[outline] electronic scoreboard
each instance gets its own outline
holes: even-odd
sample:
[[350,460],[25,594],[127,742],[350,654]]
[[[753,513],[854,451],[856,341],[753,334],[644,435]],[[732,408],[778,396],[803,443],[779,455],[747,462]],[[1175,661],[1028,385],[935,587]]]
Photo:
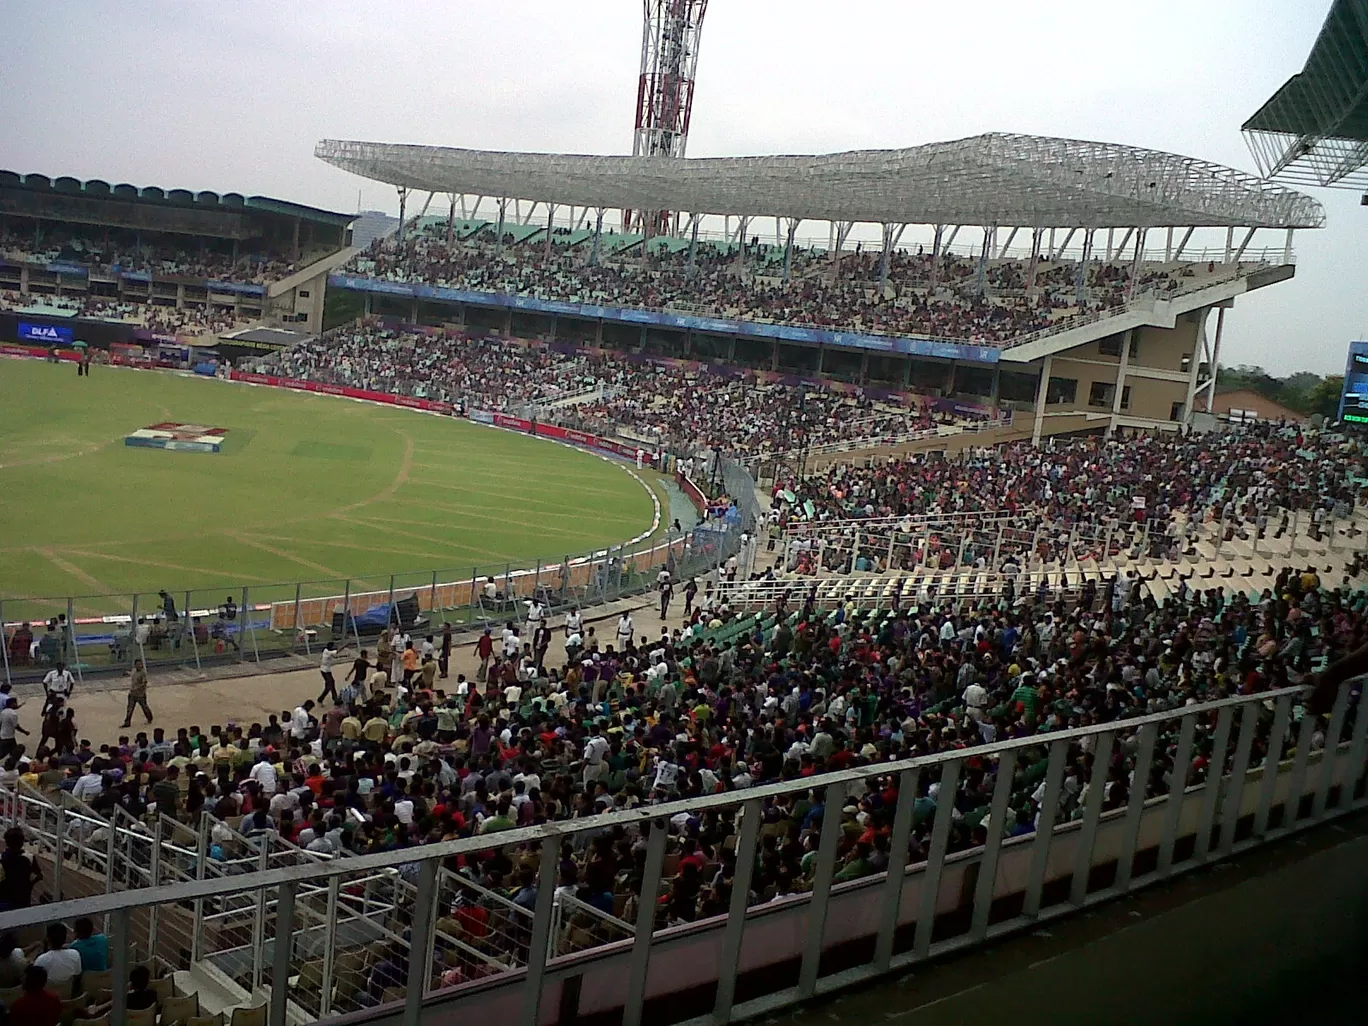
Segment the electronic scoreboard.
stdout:
[[1344,378],[1344,384],[1339,407],[1337,420],[1349,424],[1368,425],[1368,341],[1353,341],[1350,345]]

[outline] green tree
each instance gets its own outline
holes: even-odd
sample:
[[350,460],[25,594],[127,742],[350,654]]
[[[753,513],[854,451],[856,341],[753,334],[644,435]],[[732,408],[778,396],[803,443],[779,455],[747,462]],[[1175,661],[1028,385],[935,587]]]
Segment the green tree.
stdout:
[[1307,414],[1321,413],[1328,421],[1333,421],[1337,414],[1341,394],[1343,390],[1344,380],[1342,375],[1330,375],[1320,380],[1307,394]]

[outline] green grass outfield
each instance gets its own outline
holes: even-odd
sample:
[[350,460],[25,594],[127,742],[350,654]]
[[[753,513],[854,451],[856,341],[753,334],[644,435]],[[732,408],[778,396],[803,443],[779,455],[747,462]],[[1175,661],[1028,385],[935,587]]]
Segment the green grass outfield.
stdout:
[[[250,587],[261,599],[285,597],[281,582],[320,581],[304,593],[332,594],[328,580],[362,578],[352,589],[385,589],[391,572],[416,571],[400,581],[416,586],[436,568],[458,570],[442,579],[465,577],[473,566],[531,565],[627,540],[652,528],[653,502],[643,484],[622,466],[560,445],[454,419],[336,398],[167,374],[96,366],[90,378],[78,378],[73,365],[0,358],[0,592],[6,620],[39,614],[39,604],[12,601],[20,597],[143,593],[142,609],[163,586],[183,600],[186,589],[205,590],[195,601],[219,601],[229,588]],[[227,428],[227,445],[218,455],[125,447],[125,435],[164,420]],[[127,598],[81,602],[81,612],[128,612]]]

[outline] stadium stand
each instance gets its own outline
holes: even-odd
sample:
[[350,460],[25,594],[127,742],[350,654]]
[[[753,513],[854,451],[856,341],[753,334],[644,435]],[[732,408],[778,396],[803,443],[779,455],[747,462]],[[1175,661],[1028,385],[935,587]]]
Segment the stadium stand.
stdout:
[[629,357],[625,354],[437,332],[372,325],[338,329],[252,363],[254,371],[444,401],[462,410],[532,410],[539,419],[586,431],[640,439],[681,456],[715,448],[746,457],[788,450],[804,437],[822,442],[829,449],[935,436],[938,429],[992,420],[992,410],[980,410],[977,417],[937,412],[914,397],[892,395],[878,400],[856,391],[836,391],[764,380],[753,373]]
[[123,185],[0,171],[0,307],[30,315],[135,323],[155,330],[201,334],[219,331],[243,321],[272,321],[320,329],[327,272],[350,256],[349,226],[354,217],[269,198]]
[[988,267],[986,288],[975,280],[976,261],[948,254],[934,265],[930,255],[900,253],[892,262],[886,295],[879,297],[879,254],[854,253],[836,263],[820,250],[795,252],[793,279],[782,281],[783,254],[754,240],[735,253],[705,244],[695,256],[696,274],[691,271],[688,239],[654,239],[644,254],[616,237],[601,244],[608,263],[588,266],[590,232],[567,236],[564,248],[546,258],[544,229],[525,225],[506,231],[500,247],[494,229],[466,236],[461,245],[446,246],[444,225],[435,225],[415,237],[379,239],[347,269],[374,278],[610,306],[643,308],[882,334],[914,334],[951,340],[1005,344],[1035,331],[1066,328],[1070,320],[1100,310],[1119,308],[1138,294],[1170,294],[1234,275],[1239,268],[1223,264],[1144,267],[1133,284],[1129,268],[1105,264],[1088,268],[1084,289],[1077,288],[1078,261],[1043,261],[1032,288],[1027,289],[1027,261],[997,260]]
[[[754,613],[733,608],[725,579],[690,597],[689,626],[656,639],[626,622],[609,641],[558,630],[562,659],[512,625],[492,646],[483,679],[439,681],[434,651],[418,655],[398,633],[342,677],[337,702],[302,705],[265,723],[142,733],[88,748],[62,736],[30,757],[12,751],[0,776],[12,816],[27,830],[8,840],[11,876],[27,840],[50,868],[61,846],[66,895],[84,879],[137,887],[193,879],[197,843],[215,879],[267,867],[314,864],[477,837],[482,844],[440,870],[429,987],[456,987],[526,967],[539,894],[537,846],[498,844],[498,833],[678,800],[688,803],[786,781],[791,789],[759,804],[758,851],[741,906],[764,907],[918,862],[1030,837],[1040,828],[1102,817],[1210,780],[1235,757],[1239,773],[1361,738],[1358,708],[1343,702],[1330,722],[1309,715],[1290,730],[1284,688],[1363,636],[1366,591],[1328,590],[1312,571],[1284,568],[1264,594],[1185,590],[1161,605],[1120,577],[1101,589],[1071,589],[1014,603],[999,595],[961,595],[911,607],[876,590],[823,607],[797,589]],[[743,824],[733,809],[692,813],[673,805],[658,861],[650,862],[646,830],[621,827],[564,841],[556,868],[550,953],[562,956],[630,939],[641,921],[659,928],[725,919],[733,906],[734,853]],[[342,923],[325,957],[305,944],[289,964],[291,1002],[313,1018],[395,1002],[411,982],[408,924],[416,914],[417,879],[402,868],[353,876],[328,904],[326,890],[298,896],[310,931],[325,913]],[[164,983],[163,1012],[178,990],[225,1007],[222,995],[250,1005],[270,969],[258,946],[264,909],[248,897],[196,910],[164,908],[139,959]],[[1175,718],[1147,737],[1126,721],[1261,692],[1279,696],[1279,719],[1244,717],[1238,739],[1227,714],[1203,713],[1182,742]],[[967,770],[951,778],[916,777],[903,849],[892,849],[901,778],[879,775],[881,762],[968,752]],[[1059,759],[972,760],[975,747],[1109,724],[1104,749],[1073,739]],[[108,999],[97,991],[108,963],[78,947],[86,974],[73,1009]],[[26,907],[53,887],[50,873],[32,886],[6,881],[10,907]],[[849,790],[829,791],[818,775],[847,770],[871,774]]]

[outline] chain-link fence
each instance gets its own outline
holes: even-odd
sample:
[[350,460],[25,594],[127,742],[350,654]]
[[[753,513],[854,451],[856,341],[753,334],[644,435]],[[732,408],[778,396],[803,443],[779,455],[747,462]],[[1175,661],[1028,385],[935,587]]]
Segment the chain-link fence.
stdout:
[[510,562],[406,571],[385,575],[140,593],[0,599],[0,622],[4,625],[3,670],[7,682],[35,681],[62,662],[78,675],[127,671],[138,658],[150,669],[188,667],[261,660],[288,654],[313,655],[325,642],[372,642],[387,624],[398,623],[410,632],[440,633],[446,624],[473,629],[523,615],[534,598],[551,610],[592,607],[649,590],[663,567],[678,577],[700,574],[718,564],[718,540],[698,537],[699,532],[668,530],[643,540],[529,565]]

